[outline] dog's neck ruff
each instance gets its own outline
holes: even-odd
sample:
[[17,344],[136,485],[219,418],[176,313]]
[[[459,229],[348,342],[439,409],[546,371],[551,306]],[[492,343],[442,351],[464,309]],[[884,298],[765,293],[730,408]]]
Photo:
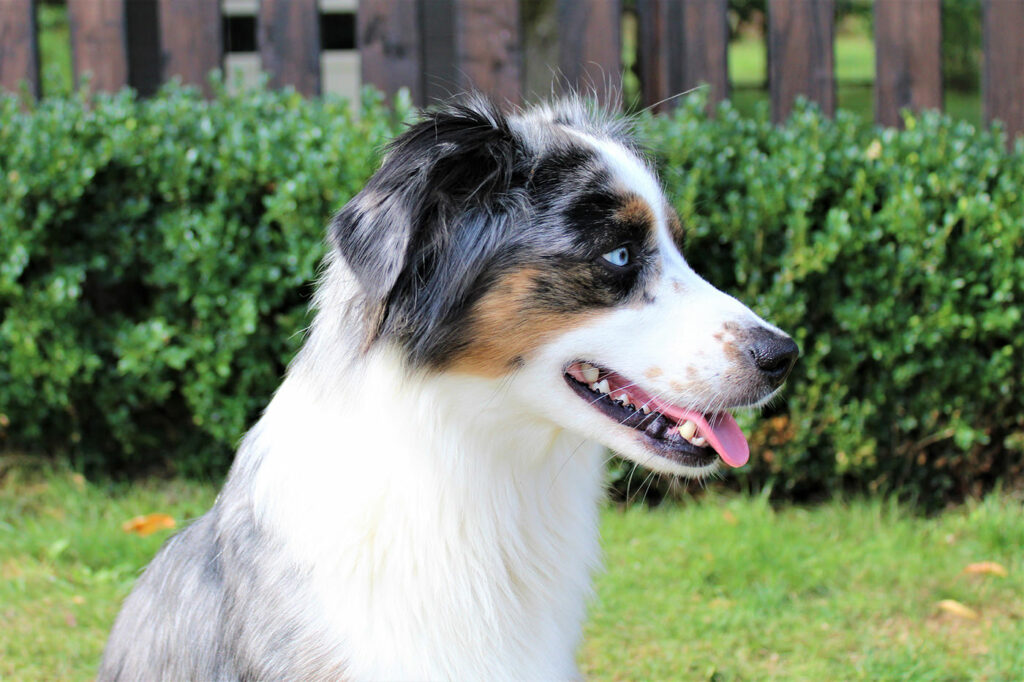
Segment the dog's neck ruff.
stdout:
[[602,448],[507,406],[500,382],[448,374],[410,377],[391,352],[372,352],[341,374],[301,356],[243,449],[253,460],[238,467],[254,466],[253,504],[261,525],[280,540],[308,579],[319,613],[309,615],[329,637],[344,642],[347,669],[354,679],[503,679],[513,673],[517,679],[567,679],[577,675],[573,656],[580,635],[591,574],[598,561],[597,509],[602,487]]

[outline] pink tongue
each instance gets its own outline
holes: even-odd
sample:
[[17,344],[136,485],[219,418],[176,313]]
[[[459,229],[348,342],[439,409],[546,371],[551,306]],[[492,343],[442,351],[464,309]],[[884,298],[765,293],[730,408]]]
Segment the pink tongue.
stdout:
[[741,430],[732,415],[728,413],[720,413],[713,418],[715,424],[710,424],[708,429],[700,429],[712,447],[729,466],[736,468],[744,465],[749,460],[749,446]]
[[686,420],[692,421],[697,425],[699,434],[706,438],[709,444],[729,466],[736,468],[744,465],[749,460],[749,446],[741,430],[732,415],[726,412],[719,413],[711,417],[714,423],[710,423],[702,414],[656,401],[654,408],[681,424]]

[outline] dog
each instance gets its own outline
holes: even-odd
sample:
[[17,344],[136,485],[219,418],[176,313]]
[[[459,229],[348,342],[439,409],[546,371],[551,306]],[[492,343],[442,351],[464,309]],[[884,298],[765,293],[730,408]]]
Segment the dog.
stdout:
[[605,115],[575,98],[507,113],[478,96],[430,112],[393,141],[372,179],[328,224],[328,251],[314,301],[315,317],[303,345],[262,417],[247,434],[213,509],[168,541],[138,580],[115,622],[101,665],[99,680],[550,680],[579,678],[575,661],[592,575],[599,563],[598,521],[607,448],[661,473],[699,479],[748,461],[748,445],[729,410],[763,405],[777,393],[799,354],[791,338],[694,274],[680,250],[684,232],[626,118]]

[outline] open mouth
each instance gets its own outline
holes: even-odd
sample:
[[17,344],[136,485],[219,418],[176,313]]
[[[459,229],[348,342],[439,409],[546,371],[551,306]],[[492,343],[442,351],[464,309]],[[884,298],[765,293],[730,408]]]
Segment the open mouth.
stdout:
[[623,426],[635,430],[649,448],[661,456],[688,467],[700,468],[713,466],[719,457],[729,466],[740,467],[749,459],[749,446],[734,418],[727,412],[705,414],[665,402],[648,394],[626,378],[614,372],[583,361],[572,362],[565,370],[564,377],[570,387],[596,409]]

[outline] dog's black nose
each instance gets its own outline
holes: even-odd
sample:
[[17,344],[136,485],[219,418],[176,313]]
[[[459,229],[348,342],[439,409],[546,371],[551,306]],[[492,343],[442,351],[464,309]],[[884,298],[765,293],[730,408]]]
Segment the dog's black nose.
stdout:
[[756,365],[771,385],[777,387],[783,383],[795,364],[799,354],[799,349],[795,342],[788,336],[779,334],[764,327],[760,327],[751,331],[749,351]]

